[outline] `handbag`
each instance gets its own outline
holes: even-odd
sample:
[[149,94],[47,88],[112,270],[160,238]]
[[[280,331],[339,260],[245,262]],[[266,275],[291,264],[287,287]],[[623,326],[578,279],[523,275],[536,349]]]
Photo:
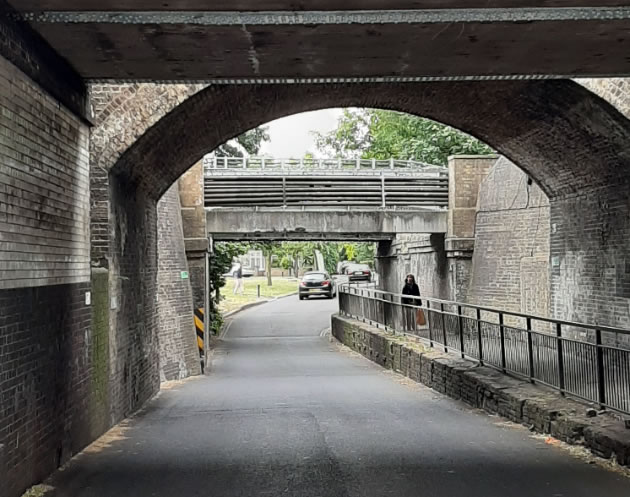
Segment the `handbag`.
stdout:
[[425,326],[426,324],[426,320],[425,315],[423,309],[418,309],[416,315],[416,324],[419,326]]

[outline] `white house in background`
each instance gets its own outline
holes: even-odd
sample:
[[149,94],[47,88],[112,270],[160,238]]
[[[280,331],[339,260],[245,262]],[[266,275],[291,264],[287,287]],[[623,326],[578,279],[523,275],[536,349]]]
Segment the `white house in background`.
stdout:
[[237,259],[242,263],[244,269],[248,269],[253,271],[255,275],[261,275],[265,270],[266,266],[266,262],[262,250],[251,250]]

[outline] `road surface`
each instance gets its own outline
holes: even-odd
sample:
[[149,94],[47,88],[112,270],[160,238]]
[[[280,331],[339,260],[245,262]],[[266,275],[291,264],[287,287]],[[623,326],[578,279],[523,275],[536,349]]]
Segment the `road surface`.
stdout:
[[515,426],[470,409],[419,385],[412,385],[321,336],[336,308],[336,300],[300,300],[295,296],[254,308],[237,315],[215,353],[210,376],[187,381],[165,391],[121,431],[77,459],[51,482],[60,497],[206,497],[268,496],[317,497],[482,497],[629,497],[630,480],[618,474],[587,463]]

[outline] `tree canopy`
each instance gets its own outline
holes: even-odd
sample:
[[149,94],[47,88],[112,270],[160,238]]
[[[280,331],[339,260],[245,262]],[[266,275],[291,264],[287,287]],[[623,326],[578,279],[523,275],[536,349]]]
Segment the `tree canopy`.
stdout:
[[215,149],[215,153],[217,157],[242,157],[246,154],[251,155],[255,155],[259,153],[262,143],[269,140],[268,127],[262,126],[248,131],[229,141]]
[[373,109],[345,109],[338,122],[337,128],[328,133],[314,133],[318,149],[321,153],[341,158],[388,159],[393,158],[419,161],[437,165],[447,165],[449,155],[459,154],[478,155],[493,153],[492,149],[478,140],[458,130],[434,121],[408,114],[385,110]]

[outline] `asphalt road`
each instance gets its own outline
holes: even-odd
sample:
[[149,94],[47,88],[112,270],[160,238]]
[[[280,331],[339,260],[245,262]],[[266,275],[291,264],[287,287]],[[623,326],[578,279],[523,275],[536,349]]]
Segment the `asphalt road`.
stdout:
[[396,496],[401,497],[629,497],[630,480],[618,474],[587,463],[515,426],[470,409],[418,385],[413,385],[320,336],[336,307],[336,301],[320,300],[299,301],[296,295],[237,314],[215,355],[210,376],[189,381],[165,391],[123,429],[78,458],[50,482],[62,497],[188,497],[192,496],[233,497],[241,496],[354,497]]

